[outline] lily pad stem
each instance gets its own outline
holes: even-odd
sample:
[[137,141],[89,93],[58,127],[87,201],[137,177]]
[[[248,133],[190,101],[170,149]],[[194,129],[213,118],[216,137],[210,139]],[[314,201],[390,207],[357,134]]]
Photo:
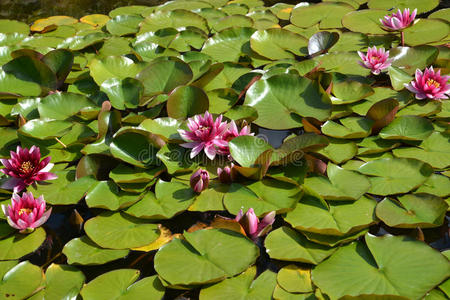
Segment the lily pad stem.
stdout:
[[404,33],[405,32],[401,31],[401,44],[403,48],[404,46]]

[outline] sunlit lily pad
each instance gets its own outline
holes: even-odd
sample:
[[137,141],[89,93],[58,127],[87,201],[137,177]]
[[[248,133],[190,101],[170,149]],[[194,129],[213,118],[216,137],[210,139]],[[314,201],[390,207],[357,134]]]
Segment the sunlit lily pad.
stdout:
[[92,241],[102,247],[112,249],[124,249],[143,246],[148,244],[155,240],[159,237],[159,230],[156,224],[147,223],[146,221],[132,217],[122,213],[105,212],[87,221],[84,226],[86,233]]
[[44,241],[46,237],[46,231],[42,228],[37,228],[35,231],[29,234],[24,234],[18,233],[2,239],[0,241],[0,260],[7,260],[18,259],[34,251],[39,248]]
[[[365,294],[380,295],[398,295],[413,299],[418,299],[450,274],[450,265],[447,259],[439,253],[422,242],[412,240],[406,237],[388,235],[381,237],[377,237],[367,234],[365,238],[367,246],[360,242],[356,242],[341,248],[330,257],[327,261],[315,268],[312,272],[315,284],[325,293],[334,299],[347,295],[356,296]],[[392,253],[406,253],[410,254],[400,258]],[[368,282],[379,282],[379,284],[364,284]],[[421,274],[429,274],[426,278]],[[415,289],[410,288],[412,283]]]
[[309,27],[318,23],[321,29],[333,28],[337,28],[342,27],[341,20],[342,17],[353,10],[353,7],[347,4],[343,3],[320,3],[320,4],[305,6],[299,6],[293,9],[290,20],[292,24],[301,27]]
[[118,269],[103,274],[97,277],[84,286],[81,293],[84,299],[112,300],[112,299],[119,300],[128,300],[147,297],[158,299],[164,295],[165,290],[157,276],[146,277],[136,282],[140,274],[140,270],[130,269]]
[[368,3],[369,8],[385,9],[389,9],[393,8],[398,9],[411,8],[417,8],[419,14],[429,11],[438,6],[439,2],[438,0],[431,0],[424,2],[420,0],[393,0],[395,1],[389,0],[369,0]]
[[127,209],[126,213],[139,218],[155,220],[168,219],[185,210],[191,205],[194,200],[195,192],[188,186],[178,182],[165,182],[160,180],[156,184],[155,189],[155,193],[151,192],[147,192],[140,201]]
[[252,207],[258,216],[271,211],[284,212],[294,207],[299,198],[299,190],[297,186],[290,183],[278,181],[271,179],[266,179],[246,185],[242,185],[234,182],[230,187],[229,191],[225,195],[224,200],[224,204],[228,211],[236,215],[240,210],[247,211],[248,208]]
[[313,291],[310,270],[293,265],[288,265],[288,266],[281,268],[277,276],[277,283],[284,289],[289,292],[294,293],[305,293]]
[[200,230],[190,233],[184,233],[185,240],[179,239],[175,239],[157,252],[155,259],[155,269],[163,279],[173,285],[187,285],[209,283],[216,282],[240,273],[254,263],[259,254],[259,248],[248,239],[239,233],[232,231],[221,229],[210,229],[208,230]]
[[416,140],[422,140],[428,137],[433,131],[433,127],[431,122],[427,119],[415,116],[401,116],[396,118],[386,127],[382,129],[380,133],[380,137],[387,139]]
[[302,56],[307,54],[308,41],[301,36],[283,29],[271,28],[273,29],[261,30],[256,32],[251,36],[250,43],[252,49],[259,54],[270,59],[274,60],[288,58],[294,58],[295,55]]
[[313,82],[306,78],[285,74],[287,75],[275,75],[264,80],[260,80],[253,84],[247,92],[245,100],[245,104],[253,107],[258,111],[258,118],[254,122],[260,126],[272,129],[286,129],[298,127],[302,124],[300,116],[307,117],[313,117],[320,120],[324,120],[329,116],[331,107],[330,101],[328,95],[320,91]]
[[324,124],[322,126],[322,132],[326,135],[337,138],[343,138],[347,139],[356,138],[362,138],[368,136],[370,133],[372,124],[375,122],[367,118],[353,117],[349,117],[340,119],[341,125],[333,121],[329,120]]
[[276,284],[276,274],[269,270],[266,271],[261,274],[255,279],[256,273],[256,267],[252,267],[241,274],[235,277],[227,279],[221,282],[200,290],[199,300],[214,299],[220,299],[224,300],[240,296],[244,298],[267,299],[267,300],[272,299],[272,294]]
[[369,178],[371,185],[369,192],[370,193],[378,195],[389,195],[402,193],[406,193],[424,183],[433,172],[431,166],[419,160],[406,158],[383,158],[367,162],[358,169],[358,171],[366,175],[371,176]]
[[286,261],[293,261],[314,264],[318,264],[333,253],[336,249],[323,245],[319,245],[308,240],[300,233],[288,227],[284,226],[273,231],[266,237],[265,242],[266,251],[271,258]]
[[328,178],[321,176],[312,176],[305,179],[304,186],[315,191],[325,199],[330,200],[357,200],[370,189],[370,181],[363,175],[353,171],[343,169],[333,164],[329,163],[327,167],[327,172]]
[[297,229],[310,232],[321,234],[341,236],[354,232],[359,231],[364,228],[368,227],[376,221],[373,213],[376,205],[376,201],[370,198],[364,196],[355,202],[343,202],[345,201],[327,203],[317,195],[313,195],[311,194],[305,194],[294,210],[287,213],[285,219],[289,223]]
[[66,297],[73,297],[77,295],[81,289],[85,280],[85,277],[83,273],[75,267],[67,265],[63,265],[51,264],[47,269],[45,273],[45,289],[41,293],[44,299],[63,299]]
[[0,274],[2,279],[0,282],[0,294],[4,299],[8,299],[10,296],[19,299],[24,299],[30,296],[38,289],[43,287],[44,276],[42,270],[38,266],[31,264],[28,260],[17,264],[17,261],[10,261],[8,262],[0,262]]
[[445,197],[450,195],[450,178],[446,176],[437,174],[432,174],[424,183],[424,184],[419,187],[416,192],[419,193],[426,193],[438,196],[439,197]]
[[97,245],[93,242],[86,236],[82,236],[81,238],[77,238],[73,239],[66,244],[63,249],[63,253],[67,258],[69,264],[92,265],[99,265],[104,264],[124,257],[130,253],[128,249],[121,250],[107,249],[102,248]]
[[377,205],[376,211],[377,217],[390,227],[407,228],[417,228],[415,227],[426,228],[439,227],[443,222],[448,206],[441,198],[425,194],[415,194],[411,195],[405,195],[400,197],[396,200],[386,198]]

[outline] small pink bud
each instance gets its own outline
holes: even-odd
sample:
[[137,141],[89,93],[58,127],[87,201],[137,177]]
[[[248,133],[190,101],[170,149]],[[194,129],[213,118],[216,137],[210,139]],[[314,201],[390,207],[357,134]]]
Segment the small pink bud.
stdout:
[[247,212],[243,215],[242,209],[238,214],[235,219],[244,229],[247,235],[254,240],[259,237],[265,235],[271,228],[271,226],[275,220],[276,211],[273,211],[269,213],[260,221],[254,212],[253,208],[249,208]]
[[190,179],[190,185],[193,190],[198,193],[202,192],[204,190],[208,187],[209,183],[209,174],[206,170],[200,169],[193,173],[193,174]]
[[234,178],[232,167],[233,169],[234,165],[232,162],[231,166],[226,166],[222,169],[223,168],[218,168],[217,171],[218,177],[220,182],[228,184],[233,182]]

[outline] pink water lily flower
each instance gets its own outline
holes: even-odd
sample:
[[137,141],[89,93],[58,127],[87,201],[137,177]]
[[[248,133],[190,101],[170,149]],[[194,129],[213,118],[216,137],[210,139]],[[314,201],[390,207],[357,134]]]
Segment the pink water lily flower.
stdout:
[[16,193],[21,191],[30,185],[37,181],[52,180],[58,177],[54,174],[49,172],[53,166],[53,164],[49,163],[51,158],[47,157],[41,161],[41,156],[40,149],[34,145],[29,149],[18,146],[16,152],[10,151],[11,157],[10,159],[0,159],[5,168],[0,169],[1,172],[11,177],[1,186],[1,188],[8,189],[12,189]]
[[210,177],[208,171],[207,171],[203,169],[200,169],[193,173],[190,179],[190,185],[193,190],[197,193],[201,192],[207,188],[209,184],[209,179]]
[[2,205],[3,212],[7,219],[7,221],[11,227],[19,229],[21,233],[29,232],[45,223],[48,219],[51,213],[52,209],[45,211],[46,207],[46,203],[42,195],[35,199],[31,192],[27,193],[23,193],[21,197],[18,194],[14,193],[11,200],[11,205],[6,206]]
[[227,129],[227,122],[222,122],[222,115],[218,116],[215,121],[212,116],[207,110],[204,115],[205,116],[198,115],[188,119],[187,125],[190,130],[178,130],[179,133],[184,140],[189,142],[180,145],[186,148],[193,148],[189,157],[193,158],[203,150],[209,159],[213,160],[217,153],[217,148],[227,146],[227,142],[223,140],[221,136]]
[[245,215],[243,213],[242,208],[236,217],[235,221],[239,222],[244,229],[247,235],[254,240],[261,236],[267,234],[275,220],[276,211],[273,211],[264,216],[264,218],[260,221],[254,212],[253,208],[249,208]]
[[450,84],[446,84],[450,78],[450,76],[441,76],[440,71],[434,72],[432,65],[430,68],[426,68],[424,72],[418,69],[416,71],[415,75],[415,79],[408,84],[405,84],[405,87],[412,92],[415,93],[415,97],[418,99],[424,99],[426,98],[438,100],[441,99],[448,99],[448,95],[450,95]]
[[392,16],[387,15],[383,18],[385,19],[380,19],[380,21],[385,28],[385,29],[393,31],[397,31],[405,28],[411,25],[415,18],[417,13],[417,9],[415,9],[411,14],[409,8],[405,8],[403,12],[403,14],[399,8],[397,12],[398,13],[393,13]]
[[373,74],[378,75],[383,70],[389,67],[392,63],[392,59],[389,59],[389,52],[382,48],[377,49],[374,45],[373,49],[369,47],[366,56],[363,52],[358,51],[359,56],[361,57],[362,61],[358,62],[361,66],[365,68],[370,69]]

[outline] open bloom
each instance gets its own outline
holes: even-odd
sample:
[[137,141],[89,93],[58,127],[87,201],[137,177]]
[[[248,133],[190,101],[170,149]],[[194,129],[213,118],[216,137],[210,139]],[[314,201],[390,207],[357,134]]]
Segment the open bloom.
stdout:
[[276,213],[275,210],[269,213],[260,221],[254,212],[253,208],[249,208],[245,215],[241,209],[239,213],[234,220],[238,221],[244,229],[247,235],[254,240],[261,236],[265,235],[271,228],[271,226],[274,222]]
[[11,178],[4,183],[0,188],[9,189],[13,189],[15,193],[21,191],[36,181],[42,181],[55,179],[58,177],[54,174],[49,172],[53,166],[53,164],[49,163],[51,158],[47,157],[41,161],[41,156],[40,149],[34,145],[29,149],[18,146],[16,152],[11,151],[11,159],[0,159],[5,168],[0,169],[1,172],[11,177]]
[[209,183],[209,175],[208,171],[201,169],[200,169],[193,173],[190,179],[190,185],[193,190],[198,193],[202,192],[204,190],[208,187]]
[[33,229],[38,227],[45,223],[49,217],[52,209],[45,211],[46,205],[43,196],[35,199],[31,192],[23,193],[21,198],[18,194],[14,193],[11,200],[11,205],[6,206],[2,204],[2,209],[10,226],[14,228],[19,229],[21,233],[32,231]]
[[387,15],[383,18],[385,19],[380,19],[380,21],[384,27],[388,30],[395,31],[403,29],[409,26],[413,22],[415,18],[417,13],[417,9],[415,9],[411,14],[409,8],[405,8],[403,12],[403,14],[399,8],[397,12],[398,13],[393,13],[392,16]]
[[190,130],[178,130],[179,133],[184,140],[188,141],[188,143],[181,144],[181,146],[192,149],[190,156],[192,159],[203,150],[209,159],[214,159],[217,153],[217,147],[222,147],[226,146],[226,142],[221,137],[227,128],[227,122],[222,122],[222,114],[215,121],[209,112],[205,112],[204,116],[198,115],[188,119],[187,125]]
[[388,68],[392,64],[392,59],[389,59],[389,51],[386,52],[384,48],[379,48],[378,50],[375,46],[372,48],[369,47],[366,55],[358,50],[358,53],[362,60],[362,62],[357,62],[362,66],[368,69],[370,69],[373,74],[378,75],[384,69]]
[[450,76],[440,76],[440,69],[436,72],[434,71],[432,65],[430,68],[426,68],[424,72],[418,69],[416,71],[415,75],[415,79],[408,84],[405,84],[405,87],[412,92],[415,93],[415,97],[418,99],[423,99],[427,98],[432,99],[448,99],[448,95],[450,94],[450,84],[446,84],[450,78]]

